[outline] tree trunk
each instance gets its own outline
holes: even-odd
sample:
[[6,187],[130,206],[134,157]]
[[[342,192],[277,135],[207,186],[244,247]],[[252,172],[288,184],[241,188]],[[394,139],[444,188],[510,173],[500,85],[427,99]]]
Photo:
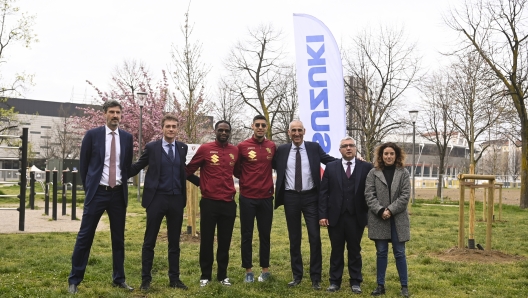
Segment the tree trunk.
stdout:
[[528,207],[528,148],[528,124],[525,118],[524,121],[521,121],[521,138],[522,142],[521,153],[521,179],[520,204],[520,208],[524,209]]

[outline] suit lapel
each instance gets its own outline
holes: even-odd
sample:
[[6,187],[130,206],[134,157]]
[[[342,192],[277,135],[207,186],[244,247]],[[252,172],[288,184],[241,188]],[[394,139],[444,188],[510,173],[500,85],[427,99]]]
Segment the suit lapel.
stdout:
[[281,162],[281,166],[283,166],[285,170],[287,167],[288,158],[292,147],[292,143],[289,143],[289,146],[286,146],[286,150],[285,154],[283,154]]
[[360,183],[360,178],[362,174],[361,160],[360,162],[356,157],[355,161],[355,165],[353,174],[355,175],[354,188],[354,194],[358,193],[357,192],[358,187]]
[[335,170],[335,175],[337,178],[338,184],[341,191],[343,188],[343,183],[342,166],[342,159],[340,159],[340,163],[335,167],[334,172]]
[[99,154],[101,161],[100,159],[101,164],[104,164],[105,157],[106,141],[106,127],[104,126],[102,126],[100,130],[99,137],[101,138],[103,146],[102,144],[99,149]]
[[401,178],[402,172],[400,168],[396,168],[395,170],[393,179],[391,187],[391,200],[394,201],[397,190],[398,192],[398,188],[397,186]]
[[120,129],[118,129],[119,133],[120,145],[120,165],[122,166],[124,163],[125,158],[125,154],[126,150],[125,149],[126,143],[124,134],[122,130]]
[[386,186],[387,184],[387,183],[382,171],[380,170],[378,170],[374,172],[374,175],[379,178],[381,182],[382,181]]

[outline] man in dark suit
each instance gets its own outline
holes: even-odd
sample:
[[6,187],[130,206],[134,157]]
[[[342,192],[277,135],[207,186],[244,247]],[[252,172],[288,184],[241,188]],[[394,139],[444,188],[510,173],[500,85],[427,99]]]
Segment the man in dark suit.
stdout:
[[168,114],[163,117],[161,122],[162,126],[163,138],[159,140],[151,142],[146,145],[143,153],[139,160],[131,166],[130,176],[136,175],[148,165],[149,167],[145,177],[142,205],[146,210],[147,220],[142,253],[142,283],[140,289],[145,291],[149,290],[152,279],[151,270],[153,265],[154,249],[162,220],[165,216],[167,223],[169,275],[170,287],[187,290],[187,286],[180,280],[179,260],[180,256],[180,237],[183,218],[183,211],[186,204],[186,181],[185,164],[188,148],[186,144],[175,140],[177,132],[178,120],[176,116]]
[[108,100],[102,105],[106,122],[105,126],[92,129],[87,131],[82,141],[80,156],[80,174],[85,194],[83,214],[80,228],[75,245],[72,257],[72,268],[68,280],[70,293],[77,293],[78,285],[83,279],[96,229],[102,214],[106,211],[110,220],[110,225],[112,245],[113,267],[113,285],[130,291],[134,289],[125,283],[124,260],[125,255],[124,244],[124,237],[126,210],[128,201],[127,172],[132,162],[133,148],[133,139],[130,133],[117,128],[121,119],[122,107],[116,100]]
[[326,164],[336,159],[326,154],[318,143],[303,141],[305,130],[301,121],[295,120],[290,123],[288,133],[293,143],[279,146],[273,160],[273,168],[277,170],[275,208],[284,205],[290,244],[290,252],[293,281],[287,284],[290,288],[300,284],[303,277],[303,264],[301,252],[301,240],[302,234],[301,215],[304,215],[309,237],[310,249],[310,275],[313,288],[319,290],[321,277],[322,265],[321,245],[318,206],[318,195],[320,184],[320,163]]
[[319,222],[321,226],[327,227],[331,243],[330,269],[329,274],[330,285],[326,291],[334,292],[340,289],[344,265],[344,249],[346,241],[348,256],[348,269],[350,277],[350,286],[353,293],[360,294],[361,290],[360,285],[362,281],[362,263],[360,242],[366,225],[368,208],[364,197],[366,177],[373,166],[369,163],[356,159],[356,147],[355,140],[351,137],[345,137],[340,143],[340,152],[343,158],[327,164],[321,183],[319,199]]

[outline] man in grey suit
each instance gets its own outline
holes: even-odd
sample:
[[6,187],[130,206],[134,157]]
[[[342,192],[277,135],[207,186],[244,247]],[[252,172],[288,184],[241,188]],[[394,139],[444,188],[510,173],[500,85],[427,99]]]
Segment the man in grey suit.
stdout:
[[302,231],[301,216],[304,215],[309,237],[310,251],[310,277],[312,281],[312,288],[317,290],[321,289],[320,280],[321,282],[322,261],[321,244],[318,208],[318,195],[320,183],[320,163],[326,164],[336,159],[324,152],[319,143],[304,141],[305,128],[300,120],[290,122],[288,133],[293,142],[279,146],[273,159],[273,168],[277,170],[275,209],[284,204],[284,206],[290,243],[290,252],[293,280],[287,286],[292,287],[299,286],[303,277],[303,264],[301,252],[301,243]]
[[327,164],[321,183],[321,188],[319,198],[319,222],[321,226],[327,227],[331,243],[330,269],[329,273],[330,285],[326,291],[333,292],[340,290],[344,265],[344,254],[345,242],[348,253],[348,269],[350,277],[350,286],[353,293],[360,294],[361,290],[362,274],[361,241],[367,221],[368,208],[364,196],[366,177],[373,166],[369,163],[356,159],[356,147],[355,140],[350,137],[346,137],[340,141],[340,152],[343,158]]

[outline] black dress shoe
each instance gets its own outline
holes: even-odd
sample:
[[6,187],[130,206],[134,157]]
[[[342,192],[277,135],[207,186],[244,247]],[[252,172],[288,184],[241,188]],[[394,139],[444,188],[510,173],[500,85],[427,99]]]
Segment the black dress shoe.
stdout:
[[378,285],[376,289],[370,294],[373,296],[377,296],[385,294],[385,290],[384,285]]
[[312,288],[315,290],[320,290],[321,288],[321,286],[320,281],[315,280],[313,281],[312,282]]
[[177,288],[185,290],[189,289],[188,288],[181,280],[176,280],[178,281],[174,281],[170,283],[170,287],[173,288]]
[[405,286],[401,288],[401,295],[404,297],[409,297],[409,294],[408,287]]
[[339,290],[340,288],[340,286],[335,284],[331,284],[327,289],[326,291],[331,292],[335,292]]
[[72,294],[76,294],[78,292],[78,288],[77,285],[73,284],[69,284],[68,291],[68,292]]
[[300,279],[296,279],[288,283],[288,287],[293,287],[298,286],[301,282],[301,280]]
[[150,281],[142,281],[140,288],[140,290],[144,291],[148,291],[150,288]]
[[121,282],[123,283],[114,283],[113,286],[116,287],[128,290],[128,291],[132,291],[135,289],[126,284],[126,282]]

